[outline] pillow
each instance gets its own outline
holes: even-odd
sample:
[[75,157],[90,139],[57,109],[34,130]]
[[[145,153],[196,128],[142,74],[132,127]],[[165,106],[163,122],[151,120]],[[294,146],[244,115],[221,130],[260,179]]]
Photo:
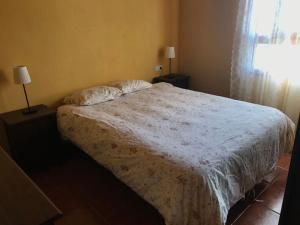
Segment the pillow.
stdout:
[[149,88],[153,87],[152,86],[152,84],[142,80],[124,80],[126,81],[122,81],[114,83],[113,82],[113,86],[118,88],[125,94],[134,92]]
[[118,88],[105,86],[98,86],[94,87],[75,92],[72,95],[65,98],[64,101],[65,104],[74,104],[84,106],[92,105],[107,101],[112,100],[122,95],[122,92]]

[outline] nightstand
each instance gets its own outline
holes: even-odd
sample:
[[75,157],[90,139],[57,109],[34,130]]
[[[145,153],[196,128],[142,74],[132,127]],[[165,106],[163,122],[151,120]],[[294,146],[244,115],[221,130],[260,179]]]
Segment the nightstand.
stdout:
[[53,158],[55,150],[56,150],[59,142],[59,135],[57,130],[56,111],[51,109],[44,105],[38,105],[31,108],[38,111],[36,113],[25,115],[22,112],[24,109],[0,114],[0,144],[11,157],[26,171],[30,171],[45,168]]
[[177,87],[183,88],[185,89],[189,89],[189,81],[190,77],[186,75],[180,74],[171,74],[167,75],[156,77],[153,79],[153,83],[155,83],[164,82],[169,83]]

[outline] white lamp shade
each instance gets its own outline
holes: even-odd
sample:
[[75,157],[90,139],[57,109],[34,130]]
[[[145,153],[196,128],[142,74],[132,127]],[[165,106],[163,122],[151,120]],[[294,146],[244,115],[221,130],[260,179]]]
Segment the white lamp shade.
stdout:
[[176,58],[175,57],[175,47],[167,47],[166,50],[166,57],[170,59]]
[[16,67],[15,67],[13,71],[14,71],[14,80],[16,84],[27,84],[31,83],[31,78],[28,71],[26,66],[18,66]]

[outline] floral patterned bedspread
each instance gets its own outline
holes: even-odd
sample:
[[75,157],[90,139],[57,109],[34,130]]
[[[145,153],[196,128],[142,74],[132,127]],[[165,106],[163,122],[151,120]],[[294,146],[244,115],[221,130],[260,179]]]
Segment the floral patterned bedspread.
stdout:
[[225,223],[229,209],[239,200],[244,197],[244,193],[263,180],[275,167],[281,152],[290,150],[293,142],[294,134],[294,125],[289,118],[276,109],[178,88],[165,83],[159,83],[148,89],[123,96],[115,100],[92,106],[81,107],[72,105],[61,106],[58,110],[58,125],[63,136],[69,139],[102,165],[107,168],[147,201],[157,208],[164,218],[166,225],[220,225]]

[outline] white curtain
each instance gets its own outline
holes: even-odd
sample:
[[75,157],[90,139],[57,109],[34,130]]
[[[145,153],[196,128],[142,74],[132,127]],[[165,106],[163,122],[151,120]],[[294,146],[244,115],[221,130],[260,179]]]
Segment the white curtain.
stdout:
[[278,108],[285,113],[296,123],[298,119],[300,111],[300,13],[300,0],[240,0],[233,51],[231,79],[231,97],[237,99],[274,107]]

